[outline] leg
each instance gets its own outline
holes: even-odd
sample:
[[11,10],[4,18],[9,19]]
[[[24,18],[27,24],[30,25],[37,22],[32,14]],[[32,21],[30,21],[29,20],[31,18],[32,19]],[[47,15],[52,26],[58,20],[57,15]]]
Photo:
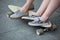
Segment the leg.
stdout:
[[46,9],[48,5],[51,0],[43,0],[43,1],[40,7],[36,13],[35,15],[40,16],[42,15],[42,12],[43,14]]
[[51,0],[47,8],[44,13],[41,17],[40,20],[44,21],[48,19],[51,14],[59,7],[59,4],[60,0]]
[[[46,9],[48,5],[51,0],[43,0],[43,1],[40,7],[36,13],[37,14],[32,14],[36,16],[41,16],[44,12]],[[22,17],[22,19],[34,20],[34,17]]]
[[23,7],[21,9],[22,12],[26,12],[30,6],[33,2],[33,0],[27,0],[27,1]]
[[[40,18],[38,17],[35,18],[34,21],[30,22],[28,22],[28,25],[33,26],[41,26],[46,27],[51,27],[51,22],[47,20],[52,13],[60,6],[60,0],[51,0],[47,8],[44,13]],[[49,26],[47,26],[47,25],[48,25]]]

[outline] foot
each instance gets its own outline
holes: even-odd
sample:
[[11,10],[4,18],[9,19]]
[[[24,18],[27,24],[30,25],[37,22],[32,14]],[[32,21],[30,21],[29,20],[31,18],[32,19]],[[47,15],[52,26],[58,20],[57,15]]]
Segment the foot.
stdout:
[[28,22],[28,25],[33,26],[38,26],[47,27],[51,27],[51,22],[47,20],[45,21],[41,21],[40,18],[35,19],[34,21],[30,22]]
[[20,18],[22,19],[33,20],[38,19],[36,18],[40,18],[40,16],[26,16],[24,17],[24,16]]
[[10,18],[19,18],[25,14],[19,10],[15,11],[17,12],[13,12],[15,13],[11,15]]

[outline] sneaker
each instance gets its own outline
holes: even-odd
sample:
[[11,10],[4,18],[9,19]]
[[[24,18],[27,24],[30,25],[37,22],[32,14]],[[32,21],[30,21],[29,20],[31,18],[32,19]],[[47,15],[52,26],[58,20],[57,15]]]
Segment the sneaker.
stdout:
[[21,17],[21,19],[33,20],[36,20],[34,19],[38,20],[36,19],[41,17],[39,16],[24,16],[26,17]]
[[28,22],[28,25],[33,26],[38,26],[47,27],[51,27],[51,22],[47,20],[46,21],[42,21],[39,19],[37,20],[35,20],[31,22]]
[[15,11],[17,12],[13,12],[15,13],[11,15],[10,18],[19,18],[25,14],[23,13],[19,10]]

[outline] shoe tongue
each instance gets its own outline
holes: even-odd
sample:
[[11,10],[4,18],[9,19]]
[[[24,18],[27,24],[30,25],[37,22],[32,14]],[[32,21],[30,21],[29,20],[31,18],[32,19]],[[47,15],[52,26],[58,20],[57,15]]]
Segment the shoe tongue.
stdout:
[[37,17],[33,20],[35,21],[39,21],[41,19]]
[[22,15],[22,12],[19,10],[18,9],[15,13],[15,14]]

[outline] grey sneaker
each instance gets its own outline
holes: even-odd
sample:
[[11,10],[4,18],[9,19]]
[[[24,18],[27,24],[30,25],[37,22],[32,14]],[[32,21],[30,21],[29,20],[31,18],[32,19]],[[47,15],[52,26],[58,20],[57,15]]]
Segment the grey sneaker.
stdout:
[[34,19],[38,20],[36,19],[41,17],[39,16],[26,16],[24,17],[24,16],[20,18],[22,19],[32,20],[36,20]]
[[35,20],[31,22],[28,22],[28,25],[33,26],[38,26],[47,27],[51,27],[51,22],[47,20],[46,21],[42,21],[39,19]]
[[23,13],[19,10],[18,9],[15,13],[14,11],[14,14],[10,15],[10,18],[19,18],[25,14]]

